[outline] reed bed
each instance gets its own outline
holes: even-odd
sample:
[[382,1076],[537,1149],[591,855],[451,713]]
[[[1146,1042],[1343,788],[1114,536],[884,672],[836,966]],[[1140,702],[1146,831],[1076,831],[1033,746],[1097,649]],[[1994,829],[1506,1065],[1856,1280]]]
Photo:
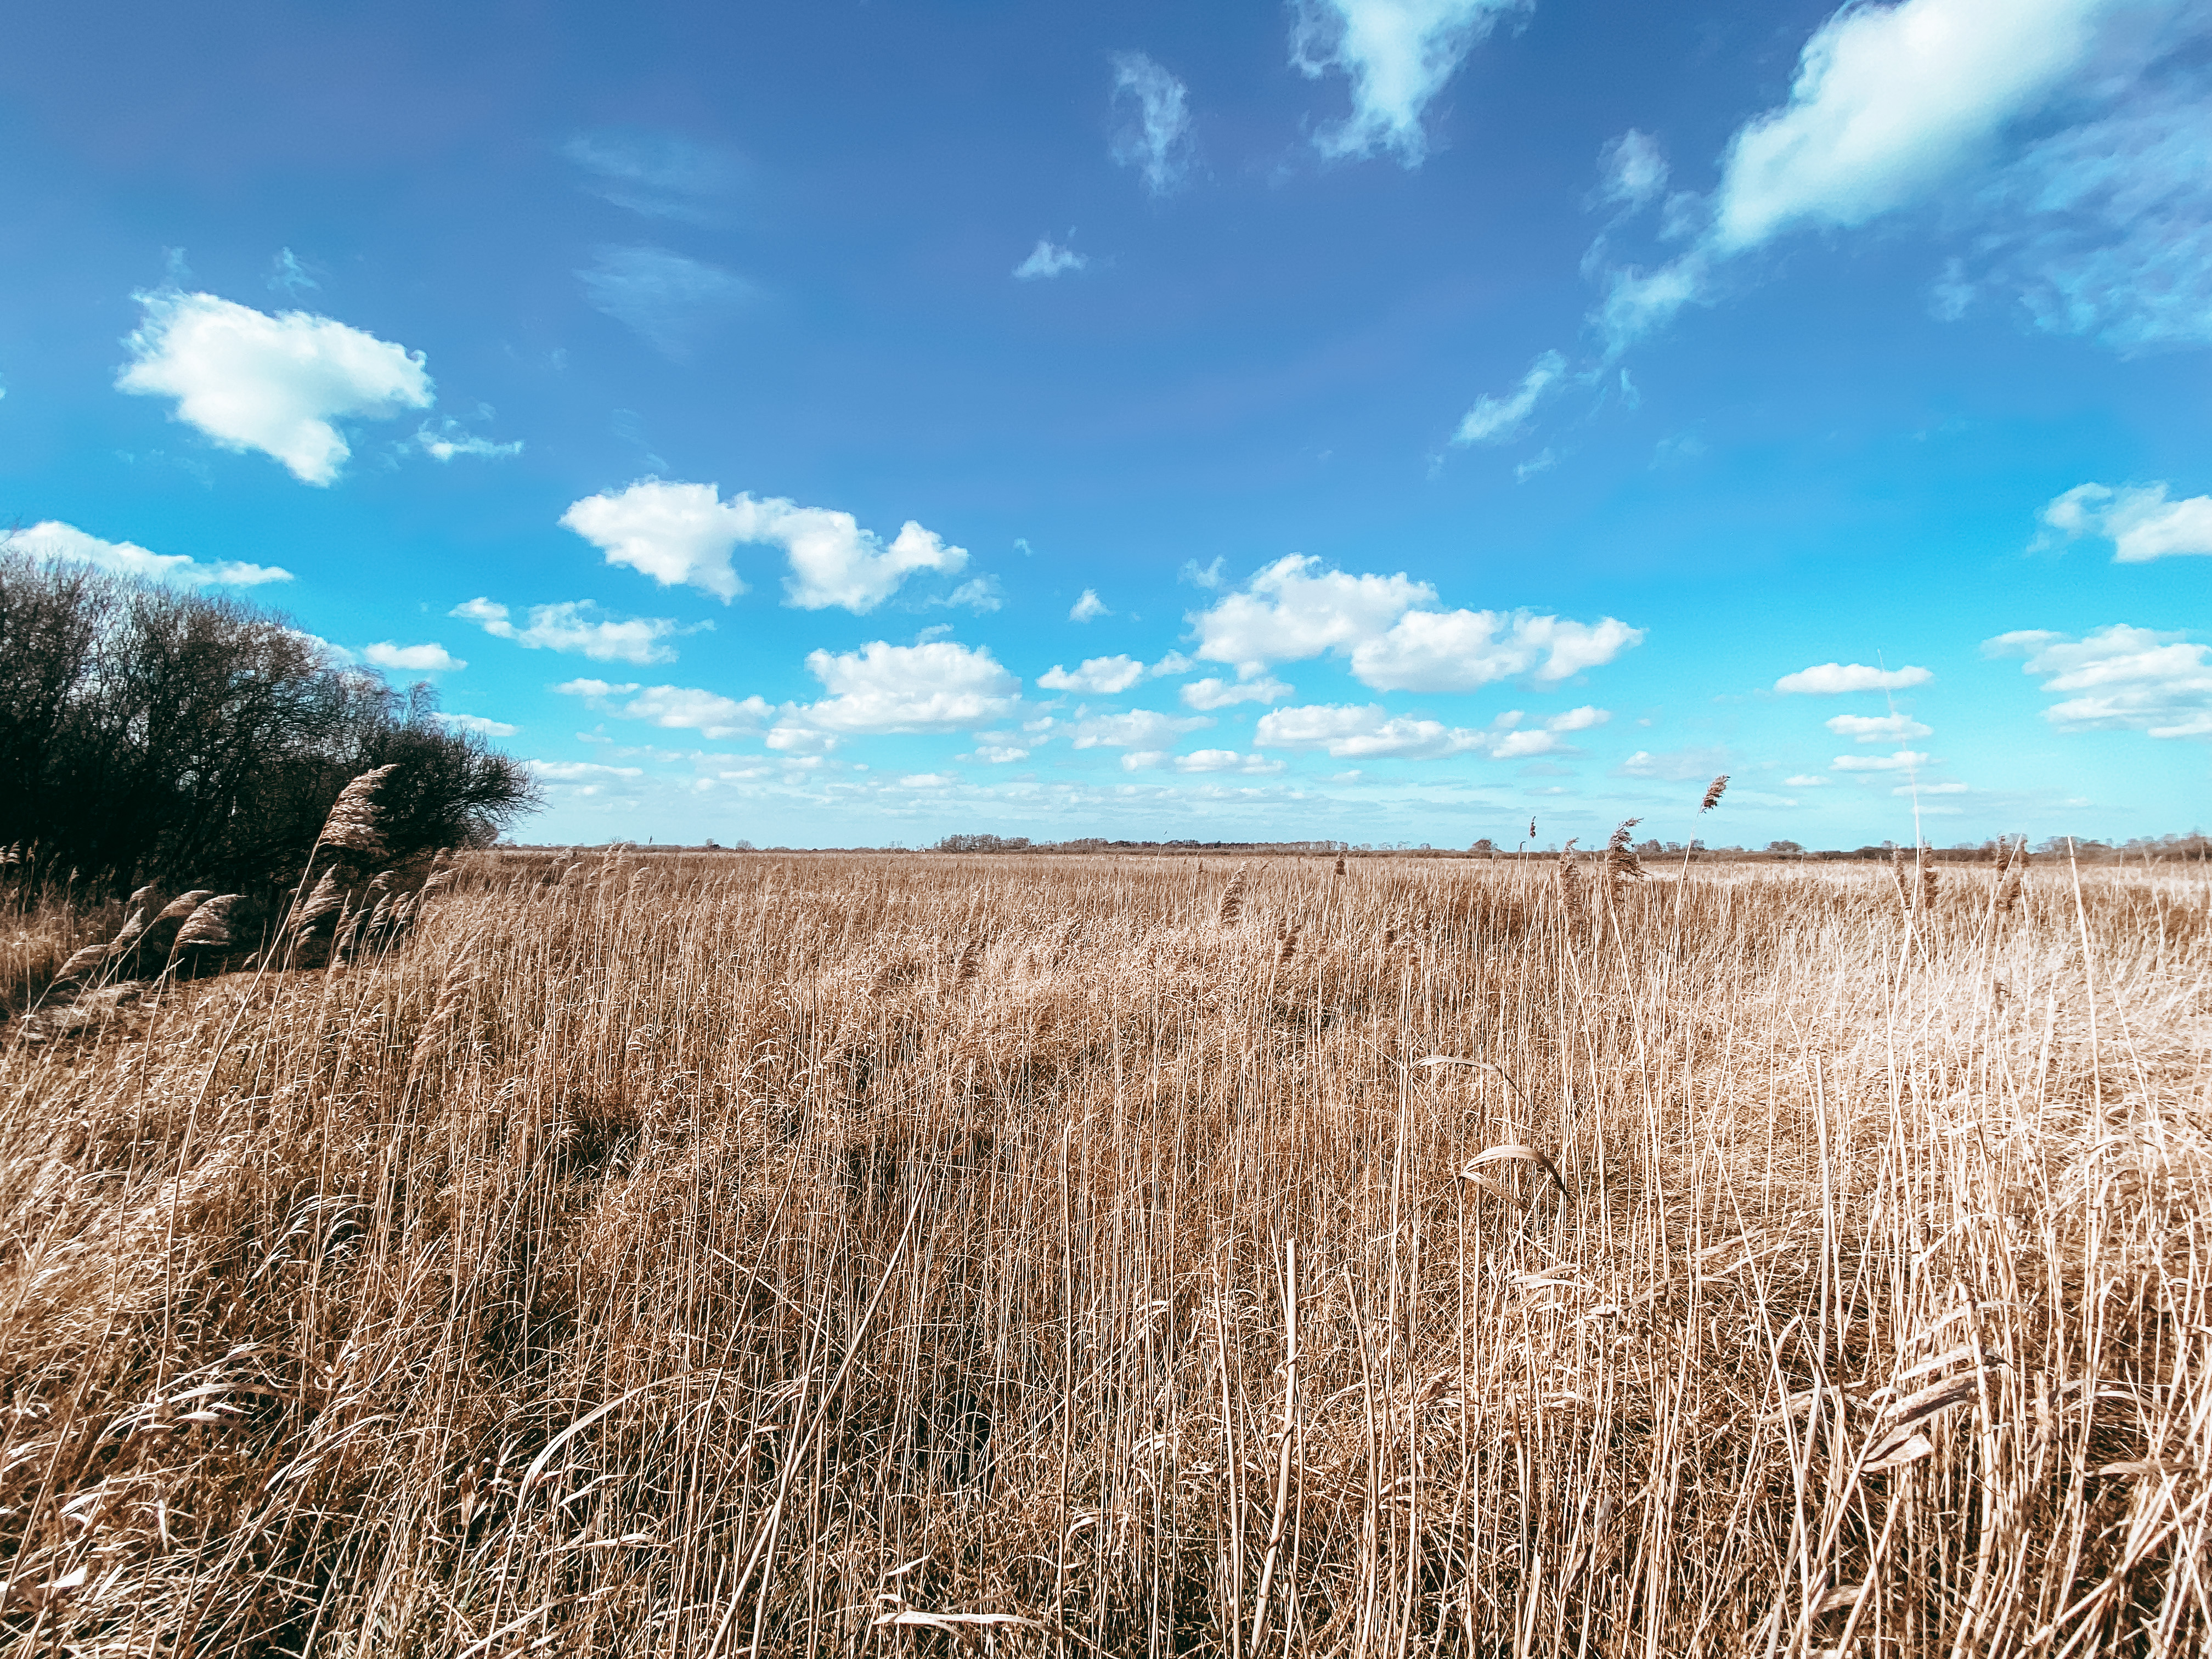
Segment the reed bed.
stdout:
[[91,1656],[1013,1653],[1133,1656],[2185,1653],[2212,1641],[2212,927],[2201,872],[1844,872],[1310,860],[612,854],[577,863],[474,854],[393,950],[324,970],[235,974],[177,986],[136,1024],[0,1051],[0,1650]]

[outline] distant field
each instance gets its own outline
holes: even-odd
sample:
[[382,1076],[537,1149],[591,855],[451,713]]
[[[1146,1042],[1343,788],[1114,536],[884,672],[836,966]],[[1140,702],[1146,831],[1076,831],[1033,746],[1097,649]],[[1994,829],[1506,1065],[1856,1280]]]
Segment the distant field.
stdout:
[[79,1037],[29,1044],[0,1029],[0,1651],[100,1655],[508,1656],[1001,1651],[1078,1655],[2182,1654],[2212,1643],[2212,885],[2201,866],[2087,870],[2039,858],[2016,896],[1991,872],[1944,866],[1930,893],[1881,866],[1745,866],[1643,883],[1474,860],[710,854],[472,855],[397,949],[343,968],[203,980]]

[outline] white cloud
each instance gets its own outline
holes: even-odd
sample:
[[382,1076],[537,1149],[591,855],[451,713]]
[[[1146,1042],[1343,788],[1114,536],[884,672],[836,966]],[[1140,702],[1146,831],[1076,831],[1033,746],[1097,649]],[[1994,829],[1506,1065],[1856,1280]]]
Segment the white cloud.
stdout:
[[1547,350],[1536,358],[1516,390],[1503,396],[1485,394],[1467,411],[1451,441],[1456,445],[1504,442],[1520,432],[1538,405],[1560,386],[1566,374],[1565,360],[1558,351]]
[[1873,772],[1916,769],[1927,764],[1929,759],[1928,754],[1901,749],[1889,756],[1847,755],[1835,757],[1832,762],[1832,769],[1849,772]]
[[1289,556],[1261,569],[1243,588],[1188,618],[1199,631],[1198,657],[1238,665],[1244,678],[1269,661],[1302,659],[1332,651],[1348,657],[1354,677],[1376,690],[1463,690],[1520,674],[1547,686],[1608,661],[1643,640],[1644,632],[1609,617],[1590,625],[1539,613],[1418,610],[1437,599],[1434,587],[1404,575],[1355,574],[1324,568],[1310,556]]
[[1316,556],[1291,555],[1277,561],[1254,575],[1244,588],[1190,618],[1200,633],[1196,655],[1204,659],[1237,664],[1301,659],[1333,649],[1345,651],[1381,635],[1411,607],[1436,599],[1435,588],[1404,575],[1353,574],[1322,568]]
[[725,314],[755,295],[751,285],[729,270],[653,246],[607,246],[596,249],[594,264],[575,272],[591,306],[626,325],[672,360],[682,361]]
[[527,626],[518,628],[511,622],[508,606],[479,597],[456,606],[449,615],[478,623],[488,634],[528,647],[579,653],[596,660],[648,664],[674,660],[678,653],[661,641],[699,629],[681,626],[671,618],[615,618],[598,615],[599,607],[591,601],[573,601],[531,606]]
[[2118,9],[2111,0],[1905,0],[1896,6],[1850,5],[1838,11],[1807,41],[1788,104],[1748,122],[1730,143],[1717,203],[1714,240],[1723,252],[1748,248],[1799,222],[1850,227],[1908,204],[1980,157],[2002,130],[2065,88],[2092,52],[2100,18]]
[[1459,610],[1449,612],[1410,611],[1378,638],[1363,641],[1352,651],[1352,672],[1361,682],[1380,690],[1431,691],[1463,690],[1523,674],[1540,685],[1554,685],[1589,668],[1603,665],[1643,641],[1645,633],[1608,617],[1591,625],[1545,615]]
[[582,762],[560,762],[532,758],[525,762],[526,766],[537,776],[547,781],[565,784],[633,779],[643,776],[643,769]]
[[60,521],[46,520],[10,535],[0,532],[0,544],[35,557],[81,562],[118,574],[151,579],[177,580],[198,586],[246,586],[294,580],[292,574],[283,568],[225,560],[204,564],[185,555],[160,555],[130,542],[108,542]]
[[1038,678],[1037,684],[1044,689],[1086,694],[1112,696],[1126,690],[1146,677],[1146,665],[1125,654],[1086,659],[1073,673],[1057,665]]
[[1231,772],[1245,775],[1268,775],[1285,769],[1284,763],[1223,749],[1206,749],[1175,757],[1174,765],[1178,773],[1194,774]]
[[1725,746],[1713,745],[1656,752],[1638,750],[1613,769],[1616,775],[1677,782],[1704,781],[1717,774],[1730,769],[1730,756]]
[[974,753],[957,757],[965,760],[975,760],[991,764],[1013,763],[1028,758],[1031,751],[1029,748],[1012,740],[994,740],[988,737],[979,737]]
[[2075,487],[2053,500],[2040,515],[2045,526],[2069,538],[2092,534],[2115,543],[2114,562],[2145,562],[2169,555],[2212,555],[2212,495],[2170,501],[2166,483],[2113,488],[2093,483]]
[[633,129],[605,129],[578,134],[562,148],[564,156],[590,175],[586,187],[606,200],[646,216],[707,224],[714,220],[713,203],[734,185],[738,170],[734,157],[671,133]]
[[453,657],[441,644],[433,642],[404,647],[388,641],[374,643],[365,647],[362,654],[372,665],[398,671],[424,672],[457,672],[466,668],[466,661]]
[[1042,237],[1029,255],[1011,273],[1016,279],[1026,281],[1052,278],[1070,271],[1080,271],[1090,264],[1089,257]]
[[432,404],[434,392],[422,356],[327,318],[295,311],[274,317],[209,294],[164,291],[137,296],[144,312],[141,325],[126,340],[133,359],[115,383],[125,392],[174,398],[178,417],[232,451],[258,450],[277,459],[303,483],[324,487],[334,482],[351,450],[334,422],[341,418],[381,419]]
[[1904,742],[1933,734],[1932,728],[1905,714],[1893,714],[1880,717],[1840,714],[1824,722],[1830,732],[1863,744],[1879,742]]
[[587,496],[573,503],[558,521],[602,550],[608,563],[636,568],[663,586],[688,585],[716,594],[726,603],[747,590],[731,566],[731,556],[736,544],[753,538],[754,518],[748,496],[726,504],[720,501],[717,486],[647,478],[620,490]]
[[525,446],[521,439],[502,443],[466,431],[458,422],[448,418],[435,430],[426,424],[417,428],[415,440],[427,454],[444,464],[461,456],[505,459],[521,453]]
[[1230,682],[1211,676],[1185,684],[1180,690],[1180,699],[1187,708],[1208,712],[1246,702],[1272,704],[1292,694],[1295,688],[1265,673]]
[[1643,206],[1663,191],[1670,169],[1656,138],[1632,128],[1608,143],[1600,153],[1601,183],[1598,196],[1604,203],[1631,209]]
[[1118,164],[1137,167],[1153,196],[1168,194],[1181,184],[1189,167],[1190,138],[1187,87],[1166,69],[1140,52],[1115,53],[1112,100],[1118,118],[1111,148],[1112,157]]
[[1862,691],[1905,689],[1928,683],[1934,676],[1924,667],[1907,665],[1894,672],[1862,664],[1844,665],[1833,662],[1810,667],[1781,677],[1772,689],[1779,694],[1834,695]]
[[1324,750],[1334,758],[1438,758],[1462,753],[1480,753],[1498,759],[1521,758],[1558,751],[1564,748],[1554,730],[1516,730],[1523,716],[1516,710],[1500,715],[1487,731],[1451,727],[1432,720],[1392,716],[1382,706],[1307,705],[1269,711],[1256,722],[1254,742],[1260,747]]
[[599,679],[581,678],[553,686],[557,693],[579,696],[617,718],[644,720],[666,730],[697,730],[706,738],[713,739],[761,731],[775,713],[770,705],[757,696],[739,701],[703,690],[666,685],[647,687],[634,684],[614,684]]
[[[887,548],[848,512],[799,506],[788,500],[738,495],[724,502],[714,486],[647,478],[620,490],[586,497],[571,505],[560,521],[603,550],[608,562],[636,568],[664,585],[690,584],[729,600],[745,590],[730,562],[738,544],[780,545],[787,557],[787,602],[803,610],[841,606],[863,615],[890,598],[909,575],[922,570],[952,574],[966,568],[968,553],[909,520]],[[963,589],[946,602],[995,607],[996,594],[986,588]]]
[[1798,775],[1786,778],[1784,781],[1785,787],[1816,787],[1827,786],[1831,780],[1814,775]]
[[520,728],[514,725],[477,715],[434,711],[431,717],[447,726],[479,737],[506,737],[516,735]]
[[1970,793],[1970,786],[1963,782],[1953,781],[1930,783],[1899,785],[1893,788],[1892,794],[1900,796],[1916,795],[1925,796],[1933,795],[1937,796]]
[[1316,134],[1316,143],[1326,154],[1340,156],[1391,151],[1407,166],[1418,166],[1427,152],[1423,112],[1455,74],[1466,56],[1501,17],[1524,9],[1522,0],[1297,0],[1291,62],[1310,78],[1340,70],[1351,81],[1352,113],[1345,122]]
[[2046,631],[2029,630],[1998,636],[1984,644],[1985,654],[2023,654],[2023,673],[2042,677],[2044,692],[2074,694],[2045,709],[2045,718],[2061,731],[2135,730],[2159,738],[2212,738],[2212,646],[2188,643],[2181,634],[2112,623],[2078,640]]
[[1150,710],[1136,710],[1121,714],[1091,717],[1076,722],[1073,727],[1073,745],[1078,749],[1107,746],[1146,750],[1164,748],[1179,736],[1214,723],[1206,717],[1176,717]]
[[806,665],[831,695],[794,713],[794,721],[819,731],[839,734],[946,732],[984,725],[1016,712],[1020,682],[997,662],[988,647],[968,647],[947,640],[902,647],[878,641],[850,653],[812,652]]
[[1086,623],[1113,614],[1100,599],[1095,590],[1086,587],[1068,613],[1070,621]]

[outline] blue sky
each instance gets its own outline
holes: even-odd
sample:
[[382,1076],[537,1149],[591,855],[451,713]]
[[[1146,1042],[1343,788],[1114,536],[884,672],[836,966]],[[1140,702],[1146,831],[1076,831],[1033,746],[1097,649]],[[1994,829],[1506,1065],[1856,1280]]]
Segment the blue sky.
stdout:
[[[241,3],[216,10],[96,3],[13,17],[0,133],[0,517],[34,553],[145,570],[275,605],[367,671],[436,681],[447,712],[533,763],[550,800],[526,837],[917,845],[946,833],[1434,842],[1590,840],[1631,815],[1659,837],[1843,845],[2002,834],[2153,835],[2203,824],[2212,793],[2212,9],[2169,0],[1904,0],[1897,5],[1635,6],[1586,0],[1301,0],[1294,5],[340,6]],[[1696,823],[1703,784],[1726,771],[1727,803]]]

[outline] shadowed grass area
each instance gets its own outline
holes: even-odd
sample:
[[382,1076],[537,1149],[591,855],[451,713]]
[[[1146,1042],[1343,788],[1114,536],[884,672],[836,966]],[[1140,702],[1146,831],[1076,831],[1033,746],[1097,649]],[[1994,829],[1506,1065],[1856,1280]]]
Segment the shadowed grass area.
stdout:
[[18,1652],[378,1655],[952,1651],[1276,1654],[2189,1652],[2208,1642],[2212,1486],[2212,937],[2203,875],[2037,867],[2009,896],[1990,872],[1900,885],[1886,869],[1561,882],[1551,866],[1118,858],[615,854],[580,863],[472,854],[398,949],[339,968],[179,983],[131,1023],[0,1052],[1,1643]]

